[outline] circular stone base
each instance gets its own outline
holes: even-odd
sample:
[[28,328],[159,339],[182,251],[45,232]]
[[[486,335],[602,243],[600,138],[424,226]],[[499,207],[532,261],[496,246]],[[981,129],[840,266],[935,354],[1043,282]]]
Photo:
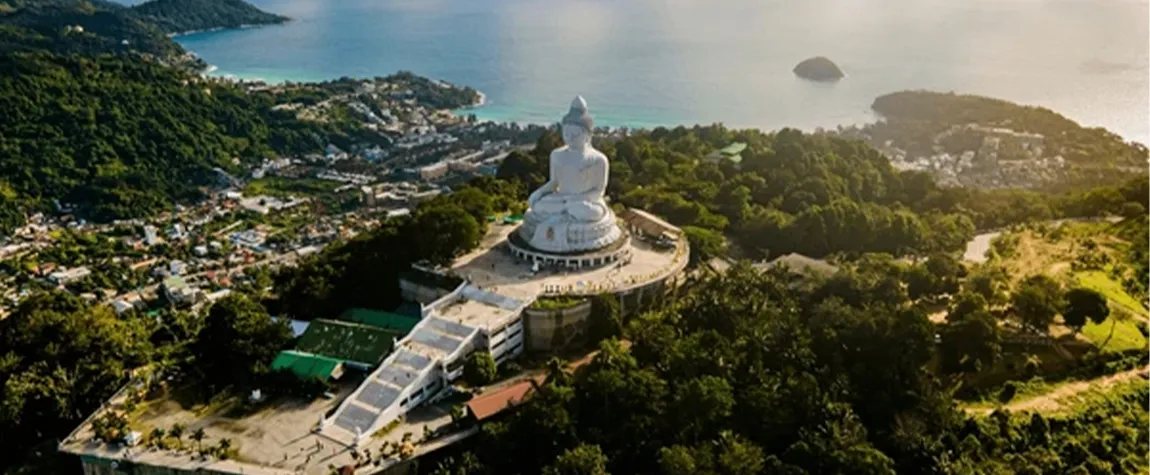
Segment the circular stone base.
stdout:
[[626,260],[631,251],[630,236],[626,234],[621,238],[607,247],[592,251],[577,253],[553,253],[534,249],[521,238],[517,230],[509,234],[506,242],[511,253],[517,258],[529,262],[537,262],[541,266],[580,269],[594,268]]

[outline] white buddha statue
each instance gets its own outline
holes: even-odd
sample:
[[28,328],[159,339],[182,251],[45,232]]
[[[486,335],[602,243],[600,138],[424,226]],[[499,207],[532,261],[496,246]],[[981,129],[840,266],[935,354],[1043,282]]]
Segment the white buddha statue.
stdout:
[[586,101],[581,97],[575,97],[570,110],[562,120],[562,135],[566,145],[551,152],[549,163],[549,180],[528,197],[529,208],[524,218],[524,224],[518,231],[521,237],[537,250],[548,252],[569,253],[600,249],[618,240],[622,235],[613,213],[604,200],[609,173],[609,164],[606,156],[591,146],[593,121],[587,110]]

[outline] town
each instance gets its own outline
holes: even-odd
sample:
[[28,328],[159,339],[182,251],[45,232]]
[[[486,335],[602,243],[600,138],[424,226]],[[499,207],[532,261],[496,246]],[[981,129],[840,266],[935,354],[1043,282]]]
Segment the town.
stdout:
[[215,183],[202,189],[203,201],[174,205],[173,210],[153,218],[90,223],[74,212],[76,205],[56,202],[56,214],[37,213],[0,244],[1,317],[35,291],[60,287],[91,302],[111,304],[119,314],[131,310],[154,312],[169,306],[199,308],[228,294],[233,288],[252,289],[267,287],[272,269],[317,252],[334,240],[351,238],[389,218],[404,215],[415,206],[477,176],[493,176],[501,160],[511,152],[530,145],[539,134],[540,127],[475,122],[474,118],[436,107],[445,103],[438,95],[461,92],[455,86],[402,73],[391,78],[316,84],[270,86],[261,82],[237,81],[252,93],[269,93],[288,101],[312,94],[327,98],[305,106],[306,99],[275,106],[323,122],[351,110],[353,117],[344,116],[342,128],[366,130],[367,137],[343,147],[329,143],[322,154],[287,157],[268,157],[238,177],[218,168]]

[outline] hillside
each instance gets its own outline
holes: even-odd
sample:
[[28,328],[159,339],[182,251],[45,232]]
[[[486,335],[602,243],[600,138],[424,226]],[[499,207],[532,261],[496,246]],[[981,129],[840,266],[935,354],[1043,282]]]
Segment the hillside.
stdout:
[[184,53],[183,49],[157,28],[127,14],[127,8],[108,2],[81,0],[9,0],[0,3],[0,52],[38,52],[45,51],[60,54],[94,55],[112,53],[138,52],[163,58],[178,57]]
[[219,28],[235,28],[251,25],[274,24],[289,21],[287,17],[265,12],[241,0],[153,0],[133,7],[129,10],[135,17],[144,22],[155,26],[167,33],[178,33]]
[[280,23],[288,20],[284,17],[264,12],[240,0],[155,0],[129,8],[103,0],[0,0],[0,52],[46,52],[92,56],[102,54],[141,53],[168,61],[187,60],[184,49],[167,34],[196,30],[239,27],[244,25]]
[[213,180],[212,167],[232,168],[234,159],[256,159],[277,150],[288,152],[321,147],[313,135],[321,128],[272,113],[269,105],[231,85],[201,82],[197,77],[175,69],[143,61],[107,56],[96,59],[22,53],[0,56],[0,108],[6,112],[0,119],[0,178],[7,195],[30,207],[46,206],[54,197],[65,203],[78,203],[94,220],[142,216],[170,207],[173,201],[198,197],[197,187]]
[[900,168],[929,170],[942,185],[987,188],[1082,189],[1100,185],[1115,184],[1145,170],[1147,151],[1146,145],[1125,141],[1117,135],[1102,128],[1085,127],[1047,108],[1021,105],[981,96],[923,91],[902,91],[878,97],[871,107],[884,120],[858,128],[848,128],[840,132],[853,138],[861,138],[882,151]]

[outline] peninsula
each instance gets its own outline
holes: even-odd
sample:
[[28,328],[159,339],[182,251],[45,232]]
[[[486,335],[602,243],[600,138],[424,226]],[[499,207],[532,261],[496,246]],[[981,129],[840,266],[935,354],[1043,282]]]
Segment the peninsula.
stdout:
[[1085,127],[1049,109],[1022,105],[983,96],[923,91],[902,91],[877,97],[871,107],[884,120],[860,127],[842,127],[836,132],[846,138],[863,140],[885,154],[897,169],[928,171],[941,185],[983,188],[1025,188],[1054,190],[1085,189],[1100,185],[1116,183],[1135,176],[1145,175],[1146,145],[1130,142],[1104,129]]
[[241,0],[152,0],[130,8],[132,15],[144,22],[154,25],[169,34],[181,34],[204,30],[237,28],[258,25],[278,24],[290,21],[288,17],[266,12]]
[[58,54],[93,56],[108,54],[140,54],[172,64],[191,64],[196,68],[205,67],[168,35],[194,31],[288,22],[286,17],[265,12],[241,0],[153,0],[130,7],[103,0],[15,0],[4,2],[4,14],[0,16],[0,28],[6,32],[0,40],[0,52],[50,52]]

